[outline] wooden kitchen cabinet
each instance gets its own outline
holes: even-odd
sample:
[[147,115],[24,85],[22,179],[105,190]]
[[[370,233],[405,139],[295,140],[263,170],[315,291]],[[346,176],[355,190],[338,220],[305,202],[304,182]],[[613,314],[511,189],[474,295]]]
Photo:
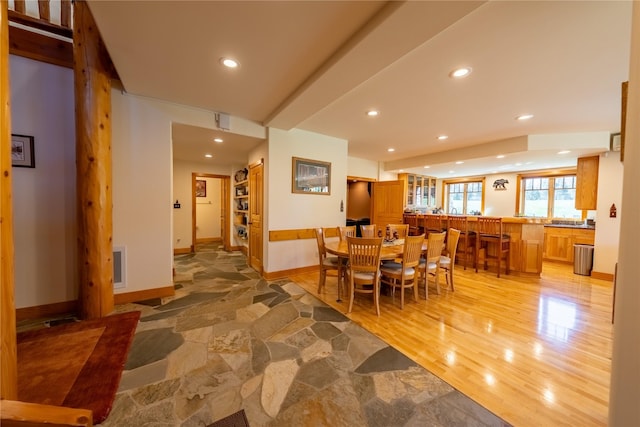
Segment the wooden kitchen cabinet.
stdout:
[[599,156],[586,157],[578,158],[577,162],[575,208],[581,210],[596,210],[597,206],[597,193],[599,164]]
[[404,182],[405,203],[405,207],[412,208],[421,208],[434,207],[437,205],[436,200],[436,178],[427,176],[404,173],[398,175],[398,179]]
[[595,236],[595,230],[591,229],[552,227],[545,227],[544,236],[544,248],[543,259],[548,260],[572,263],[574,260],[574,244],[594,244]]

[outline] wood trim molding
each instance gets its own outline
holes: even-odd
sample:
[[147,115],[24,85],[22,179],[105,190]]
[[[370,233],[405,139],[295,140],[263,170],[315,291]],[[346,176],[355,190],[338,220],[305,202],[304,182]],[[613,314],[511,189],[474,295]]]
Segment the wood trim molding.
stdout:
[[614,274],[607,273],[603,272],[600,272],[592,270],[591,275],[592,278],[594,278],[613,282],[614,280]]
[[0,424],[5,427],[23,427],[44,426],[71,427],[89,427],[93,426],[92,410],[31,403],[4,399],[0,401],[0,409],[1,417]]
[[197,238],[196,241],[197,244],[204,243],[210,243],[223,241],[221,237],[210,237],[208,238]]
[[[275,230],[269,232],[269,242],[296,240],[315,239],[315,228],[307,228],[305,229]],[[338,237],[337,227],[326,227],[325,230],[325,237]]]
[[115,294],[114,296],[115,304],[117,305],[156,298],[170,297],[175,295],[175,289],[173,285],[165,287],[150,289],[125,293]]
[[191,247],[187,248],[174,248],[174,252],[173,250],[174,255],[177,255],[188,254],[192,252]]
[[17,321],[32,319],[51,317],[70,314],[76,314],[78,307],[77,308],[78,301],[75,300],[61,302],[21,308],[16,309],[16,317]]
[[279,279],[295,275],[311,273],[318,270],[318,264],[313,266],[302,267],[291,269],[272,272],[268,272],[264,271],[262,275],[264,279],[268,280],[272,280]]
[[51,64],[73,69],[74,65],[73,51],[73,47],[71,42],[53,38],[37,33],[20,28],[11,26],[9,29],[9,38],[10,46],[9,53],[15,55]]

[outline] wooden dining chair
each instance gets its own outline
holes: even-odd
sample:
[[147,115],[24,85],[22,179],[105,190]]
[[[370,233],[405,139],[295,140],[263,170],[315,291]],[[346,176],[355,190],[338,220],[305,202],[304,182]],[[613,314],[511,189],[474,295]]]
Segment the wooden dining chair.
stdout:
[[440,259],[444,246],[446,232],[431,232],[427,238],[427,250],[423,259],[420,260],[418,267],[419,277],[424,280],[425,288],[425,299],[428,299],[428,284],[430,276],[434,277],[435,287],[438,294],[440,293],[439,283],[440,267]]
[[439,268],[444,270],[447,284],[447,289],[454,291],[454,282],[453,275],[455,263],[455,256],[461,233],[459,229],[449,228],[447,232],[446,247],[439,259]]
[[469,220],[466,215],[450,215],[448,221],[449,228],[453,228],[460,231],[460,236],[457,249],[456,257],[463,266],[463,269],[466,270],[468,262],[471,262],[471,265],[475,266],[476,231],[471,230]]
[[356,226],[339,226],[338,228],[337,226],[339,236],[341,241],[345,241],[347,236],[348,237],[356,237]]
[[404,308],[404,290],[413,288],[415,301],[418,302],[418,275],[417,268],[419,264],[425,235],[423,234],[417,236],[406,236],[404,239],[404,247],[402,257],[400,262],[392,262],[383,264],[381,268],[381,283],[384,283],[391,287],[393,296],[396,288],[400,289],[401,308]]
[[388,224],[387,226],[389,229],[390,235],[392,238],[397,235],[397,239],[404,239],[409,233],[409,225],[407,224]]
[[319,268],[320,274],[318,288],[318,294],[322,291],[325,285],[327,272],[330,271],[335,271],[339,275],[339,267],[340,265],[338,257],[331,256],[327,256],[327,253],[325,249],[324,232],[323,228],[316,228],[315,233],[317,241],[317,245],[319,258]]
[[375,224],[366,225],[362,224],[364,225],[360,225],[361,235],[361,237],[366,238],[376,238],[378,237],[377,232],[377,225]]
[[476,225],[477,236],[476,243],[476,250],[475,271],[478,272],[478,265],[481,254],[483,258],[484,269],[488,269],[488,259],[496,260],[497,268],[497,277],[500,278],[501,264],[503,259],[505,259],[506,268],[505,269],[505,274],[509,274],[510,236],[504,232],[504,225],[501,217],[491,217],[479,216]]
[[380,256],[383,238],[362,238],[347,236],[347,240],[349,256],[349,261],[347,271],[347,281],[349,285],[349,304],[348,313],[351,313],[355,296],[356,293],[365,294],[372,294],[377,316],[380,315],[379,301],[380,291]]

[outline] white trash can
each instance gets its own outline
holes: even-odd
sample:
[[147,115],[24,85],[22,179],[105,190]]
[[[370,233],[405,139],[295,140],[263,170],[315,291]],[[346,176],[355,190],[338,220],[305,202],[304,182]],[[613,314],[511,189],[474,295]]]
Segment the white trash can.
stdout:
[[594,246],[586,244],[574,244],[574,274],[590,276],[593,264],[593,256]]

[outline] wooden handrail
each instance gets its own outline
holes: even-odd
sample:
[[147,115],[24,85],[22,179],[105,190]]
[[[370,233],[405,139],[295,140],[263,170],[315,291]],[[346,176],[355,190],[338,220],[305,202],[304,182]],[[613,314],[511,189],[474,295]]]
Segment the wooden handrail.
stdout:
[[38,0],[38,17],[27,15],[25,0],[14,0],[14,10],[9,10],[9,20],[22,25],[65,37],[72,38],[73,34],[71,26],[71,0],[58,0],[60,4],[60,24],[52,23],[51,16],[50,0]]
[[93,426],[92,411],[85,409],[79,409],[39,404],[8,400],[0,400],[0,414],[1,412],[0,424],[4,427],[33,427],[40,426],[44,427],[48,426],[67,427],[89,427]]

